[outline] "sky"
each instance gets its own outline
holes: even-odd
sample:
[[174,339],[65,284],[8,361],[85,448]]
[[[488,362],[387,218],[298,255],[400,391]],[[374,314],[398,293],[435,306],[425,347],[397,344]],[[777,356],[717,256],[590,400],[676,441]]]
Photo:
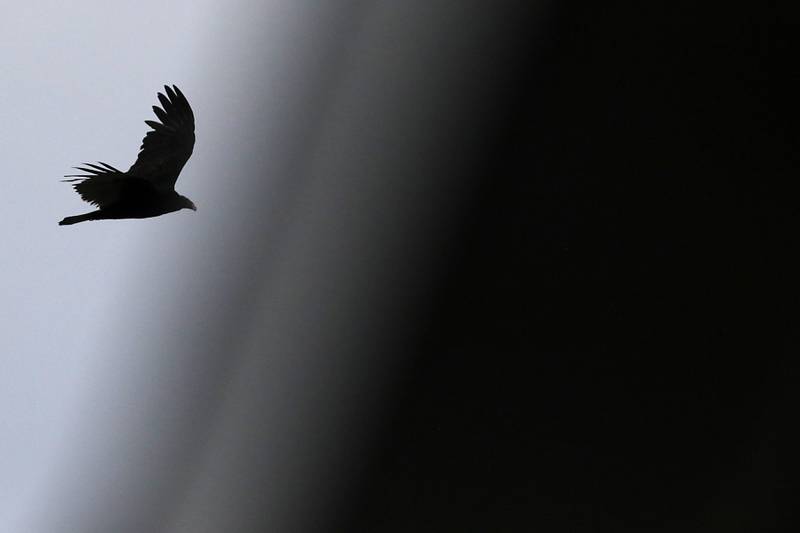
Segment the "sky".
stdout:
[[[381,377],[392,367],[380,333],[403,322],[407,302],[420,291],[420,263],[442,239],[432,224],[455,208],[442,201],[436,146],[454,141],[436,125],[463,121],[466,102],[445,92],[450,79],[467,80],[469,64],[451,61],[480,45],[481,19],[465,8],[464,34],[444,47],[438,29],[452,15],[450,4],[345,1],[334,3],[241,0],[225,3],[198,0],[171,2],[31,2],[7,8],[0,25],[0,99],[0,156],[4,164],[0,310],[0,530],[8,533],[186,531],[263,531],[263,516],[272,530],[287,531],[319,518],[311,504],[326,507],[343,491],[335,474],[347,468],[345,448],[367,426],[354,422],[379,402]],[[92,210],[61,179],[74,165],[101,160],[124,170],[133,163],[162,85],[177,84],[191,103],[196,119],[196,146],[175,187],[198,207],[153,219],[96,222],[58,227],[61,218]],[[479,132],[464,128],[453,137],[474,140]]]
[[[0,159],[4,164],[0,267],[0,362],[0,476],[0,531],[33,531],[28,521],[41,503],[43,490],[52,490],[52,475],[93,392],[105,373],[135,372],[129,354],[148,345],[141,335],[152,333],[164,302],[158,294],[178,278],[184,279],[186,262],[174,256],[194,249],[195,268],[213,268],[213,251],[198,248],[203,241],[214,242],[227,227],[222,212],[238,199],[230,191],[226,166],[247,141],[235,132],[247,123],[256,92],[270,81],[261,74],[285,61],[285,54],[266,59],[251,41],[267,30],[279,40],[301,10],[285,2],[214,2],[206,0],[115,2],[88,0],[74,3],[38,0],[7,4],[0,25],[0,102]],[[164,84],[176,84],[185,92],[197,116],[197,140],[194,155],[182,173],[176,189],[194,200],[200,210],[157,219],[61,227],[56,224],[62,217],[92,210],[60,178],[78,164],[100,160],[125,169],[134,161],[147,126],[142,121],[155,118],[150,108]],[[258,81],[253,81],[253,62],[261,62]],[[113,348],[117,342],[129,343],[128,351]],[[254,16],[261,22],[258,29],[247,23]],[[201,290],[187,281],[186,291]]]

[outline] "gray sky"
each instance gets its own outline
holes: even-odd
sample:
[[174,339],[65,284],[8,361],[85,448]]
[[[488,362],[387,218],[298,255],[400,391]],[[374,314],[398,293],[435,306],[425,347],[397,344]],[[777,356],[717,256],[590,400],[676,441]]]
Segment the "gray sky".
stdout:
[[[4,166],[0,338],[0,531],[12,533],[105,533],[249,531],[308,531],[302,524],[321,520],[318,510],[335,507],[371,409],[381,404],[382,381],[391,371],[396,332],[413,314],[412,303],[424,302],[425,277],[446,243],[447,225],[467,188],[471,150],[483,135],[469,120],[491,108],[491,100],[470,98],[497,78],[473,76],[476,59],[493,66],[492,45],[504,19],[488,17],[482,2],[363,0],[317,1],[262,0],[111,3],[101,0],[70,3],[33,1],[7,8],[1,21],[0,152]],[[175,187],[199,207],[152,219],[90,222],[60,228],[59,219],[91,210],[60,178],[76,164],[101,160],[125,170],[134,161],[158,92],[165,83],[179,85],[196,114],[196,146]],[[464,147],[465,155],[449,159],[455,147]]]
[[[289,2],[216,2],[207,0],[143,1],[132,2],[35,0],[6,4],[0,23],[0,125],[0,159],[3,163],[2,196],[0,307],[0,477],[0,531],[14,532],[35,512],[85,400],[87,384],[101,381],[102,372],[126,370],[126,352],[110,350],[127,322],[146,332],[150,321],[158,320],[152,296],[185,273],[171,255],[226,229],[219,213],[237,199],[226,192],[225,158],[218,153],[236,154],[236,125],[247,124],[254,86],[250,74],[254,59],[263,63],[258,83],[272,66],[249,41],[259,32],[273,32],[277,43],[299,13]],[[92,210],[59,178],[78,163],[102,160],[125,170],[134,161],[158,92],[166,82],[180,86],[187,96],[197,116],[197,145],[176,187],[198,205],[198,213],[187,211],[156,219],[58,227],[60,218]],[[250,29],[249,18],[259,19],[260,27]],[[138,342],[135,330],[122,340]],[[285,60],[285,54],[276,54],[272,62]]]
[[[0,154],[4,163],[0,340],[0,531],[11,533],[61,533],[245,531],[242,521],[264,514],[277,531],[316,516],[309,509],[312,492],[323,506],[345,462],[329,458],[341,449],[338,416],[353,409],[359,383],[377,383],[375,374],[361,371],[338,355],[366,354],[377,313],[375,301],[401,305],[408,286],[402,279],[414,269],[414,259],[396,232],[420,226],[431,211],[424,190],[408,179],[408,149],[416,150],[416,122],[404,106],[418,83],[396,71],[403,41],[417,58],[423,41],[405,38],[415,11],[390,2],[369,3],[377,31],[358,43],[365,3],[353,0],[332,3],[250,0],[113,3],[98,0],[72,3],[34,1],[9,7],[0,21],[0,98]],[[196,146],[175,187],[199,208],[152,219],[94,222],[60,228],[59,219],[91,210],[61,179],[76,164],[101,160],[125,170],[134,161],[158,92],[166,82],[181,87],[196,114]],[[425,214],[407,225],[402,205],[420,206]],[[390,122],[384,110],[403,118],[398,127],[376,134]],[[314,472],[323,464],[332,475],[320,481]],[[375,242],[396,246],[391,255]]]

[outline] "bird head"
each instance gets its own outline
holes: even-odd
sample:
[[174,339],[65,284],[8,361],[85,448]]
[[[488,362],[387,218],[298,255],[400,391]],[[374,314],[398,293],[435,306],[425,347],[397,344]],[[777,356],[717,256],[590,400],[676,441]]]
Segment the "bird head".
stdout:
[[181,208],[192,209],[190,210],[196,211],[197,209],[194,203],[189,199],[183,196],[179,196]]

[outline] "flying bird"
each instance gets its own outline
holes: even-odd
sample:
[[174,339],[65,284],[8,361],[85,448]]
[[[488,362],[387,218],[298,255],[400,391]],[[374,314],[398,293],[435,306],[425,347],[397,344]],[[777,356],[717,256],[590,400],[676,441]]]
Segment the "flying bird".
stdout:
[[153,106],[153,110],[159,121],[145,120],[146,124],[152,129],[145,134],[136,162],[125,172],[103,162],[95,164],[86,163],[75,169],[83,173],[64,176],[83,200],[97,207],[95,211],[80,215],[65,217],[58,225],[69,225],[89,220],[138,218],[153,217],[187,208],[196,211],[196,207],[192,201],[176,192],[174,188],[177,178],[193,151],[195,139],[195,127],[193,111],[183,93],[174,85],[165,87],[165,94],[157,93],[161,106]]

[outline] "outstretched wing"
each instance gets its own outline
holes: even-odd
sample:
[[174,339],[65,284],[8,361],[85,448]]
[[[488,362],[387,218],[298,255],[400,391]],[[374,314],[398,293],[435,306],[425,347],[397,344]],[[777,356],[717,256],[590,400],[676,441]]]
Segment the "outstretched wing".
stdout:
[[85,174],[66,175],[65,177],[74,179],[62,180],[68,182],[73,182],[73,187],[83,200],[101,208],[111,205],[118,201],[123,193],[125,174],[121,171],[103,162],[97,164],[85,163],[83,167],[73,167]]
[[174,186],[180,172],[192,153],[195,140],[194,128],[195,128],[193,112],[187,100],[181,91],[174,84],[173,87],[165,86],[166,95],[158,92],[158,98],[162,107],[153,106],[153,110],[160,122],[148,120],[144,122],[153,129],[144,137],[137,160],[128,171],[129,175],[149,180],[158,190],[174,190]]

